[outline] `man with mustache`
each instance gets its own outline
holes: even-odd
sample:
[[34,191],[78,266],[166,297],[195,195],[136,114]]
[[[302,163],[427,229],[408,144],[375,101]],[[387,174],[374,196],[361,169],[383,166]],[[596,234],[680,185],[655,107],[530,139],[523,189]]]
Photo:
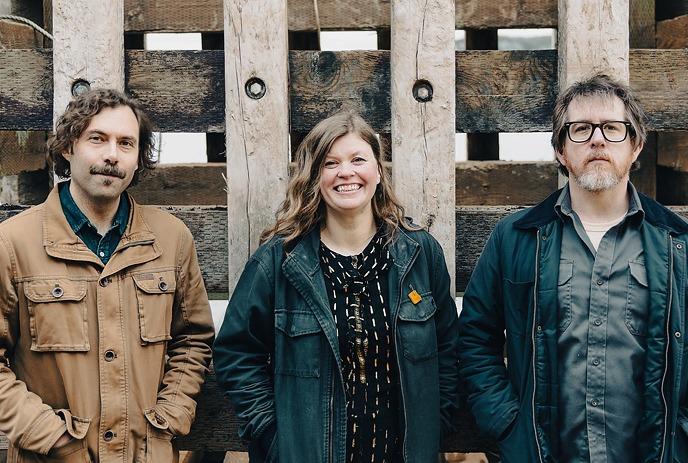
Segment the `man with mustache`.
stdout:
[[0,224],[0,430],[10,439],[8,462],[172,462],[179,458],[171,443],[172,437],[188,433],[195,415],[196,399],[209,363],[214,330],[209,306],[191,234],[179,220],[156,208],[138,205],[125,190],[156,163],[151,122],[136,101],[119,92],[107,89],[90,91],[71,100],[48,143],[49,158],[57,175],[70,180],[57,184],[45,202]]
[[[646,140],[643,109],[629,88],[602,74],[571,85],[558,96],[554,109],[552,142],[561,171],[570,178],[567,185],[537,205],[509,216],[498,224],[487,243],[466,289],[460,321],[460,370],[468,385],[469,403],[480,427],[498,441],[503,462],[659,462],[688,461],[688,410],[685,396],[688,385],[688,358],[685,354],[688,222],[637,191],[628,179]],[[503,358],[505,343],[508,363]]]

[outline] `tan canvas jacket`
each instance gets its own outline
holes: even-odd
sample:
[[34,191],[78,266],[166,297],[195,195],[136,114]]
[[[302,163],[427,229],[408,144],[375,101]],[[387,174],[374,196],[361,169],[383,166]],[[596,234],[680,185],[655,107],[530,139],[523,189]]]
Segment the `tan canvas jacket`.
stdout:
[[[170,443],[173,436],[188,433],[195,414],[195,396],[199,393],[211,356],[213,323],[192,237],[181,221],[157,209],[131,203],[130,221],[115,252],[105,267],[73,232],[64,216],[56,187],[45,202],[0,224],[0,429],[11,441],[7,462],[172,462],[178,458]],[[63,448],[50,450],[65,429],[75,440]]]

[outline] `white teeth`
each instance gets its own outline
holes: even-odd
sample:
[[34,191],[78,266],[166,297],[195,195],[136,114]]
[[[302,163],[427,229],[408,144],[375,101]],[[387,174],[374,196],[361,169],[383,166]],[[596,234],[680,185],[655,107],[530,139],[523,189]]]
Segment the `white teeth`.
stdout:
[[348,185],[341,185],[337,187],[336,186],[336,191],[340,192],[344,192],[353,191],[360,189],[360,185],[356,184],[350,184]]

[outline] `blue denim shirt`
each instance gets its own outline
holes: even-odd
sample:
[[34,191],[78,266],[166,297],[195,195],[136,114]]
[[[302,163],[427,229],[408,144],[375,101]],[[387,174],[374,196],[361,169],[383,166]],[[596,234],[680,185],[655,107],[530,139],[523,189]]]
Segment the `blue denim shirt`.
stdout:
[[577,214],[572,210],[568,187],[563,190],[555,207],[563,223],[558,283],[559,321],[558,358],[560,459],[562,463],[586,461],[600,463],[637,462],[636,432],[643,410],[643,376],[645,360],[649,295],[640,227],[644,216],[635,188],[629,183],[629,210],[621,221],[606,232],[595,251]]
[[122,193],[117,211],[115,215],[111,226],[104,236],[100,235],[95,227],[83,213],[76,204],[70,192],[69,187],[70,181],[66,181],[58,184],[61,206],[66,218],[73,231],[96,256],[98,256],[104,265],[108,262],[111,256],[117,247],[126,229],[128,223],[130,207],[128,198],[126,192]]

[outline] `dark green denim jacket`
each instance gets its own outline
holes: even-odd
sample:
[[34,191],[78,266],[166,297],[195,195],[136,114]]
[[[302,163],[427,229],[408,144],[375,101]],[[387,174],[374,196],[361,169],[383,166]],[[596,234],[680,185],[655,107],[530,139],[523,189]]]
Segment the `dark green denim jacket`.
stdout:
[[[466,380],[471,408],[479,426],[499,442],[503,462],[556,462],[558,451],[557,381],[558,295],[557,287],[561,245],[562,225],[553,209],[560,192],[556,192],[537,206],[512,214],[499,223],[487,243],[466,290],[459,324],[461,376]],[[638,462],[688,462],[688,367],[684,353],[688,346],[684,340],[687,326],[685,307],[688,288],[687,280],[686,246],[688,242],[688,222],[647,197],[639,195],[646,215],[641,231],[650,295],[645,373],[644,407],[640,427],[634,431],[639,441]],[[503,361],[505,330],[508,369]]]
[[[283,463],[344,462],[346,453],[346,402],[335,322],[328,301],[318,256],[319,232],[315,230],[306,235],[286,254],[281,239],[274,238],[259,248],[250,259],[234,291],[214,347],[215,372],[219,383],[232,402],[240,419],[244,420],[240,430],[241,437],[249,441],[251,462],[276,461]],[[451,431],[458,386],[457,315],[449,277],[441,247],[426,231],[401,231],[389,247],[394,264],[389,271],[389,298],[401,389],[405,462],[424,463],[437,461],[441,433]],[[414,305],[407,295],[414,289],[421,295],[421,301]]]

